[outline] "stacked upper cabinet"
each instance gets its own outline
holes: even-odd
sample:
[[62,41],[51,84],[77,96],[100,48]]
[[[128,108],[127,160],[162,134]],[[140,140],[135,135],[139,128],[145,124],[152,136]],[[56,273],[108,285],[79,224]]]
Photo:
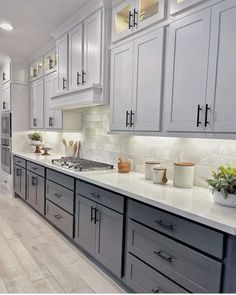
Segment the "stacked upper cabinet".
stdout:
[[42,129],[44,126],[44,112],[43,114],[44,108],[44,83],[43,78],[41,78],[36,81],[32,82],[30,86],[30,128],[33,129]]
[[212,7],[195,13],[174,22],[170,25],[169,40],[169,46],[166,87],[167,103],[167,131],[190,132],[230,133],[236,131],[236,100],[235,80],[236,62],[235,58],[236,46],[236,34],[235,30],[236,22],[236,2],[232,0],[223,1]]
[[61,93],[65,92],[68,88],[68,34],[66,34],[57,40],[57,47],[56,45],[58,61],[57,62],[57,93]]
[[160,131],[160,115],[161,107],[162,85],[163,39],[164,41],[164,28],[160,28],[139,37],[127,43],[114,48],[111,53],[111,131],[154,131]]
[[102,12],[103,11],[99,10],[86,19],[81,23],[74,28],[69,32],[69,90],[77,90],[101,84],[101,70],[102,48]]
[[147,26],[164,19],[165,15],[165,6],[166,0],[128,0],[123,2],[119,5],[114,8],[112,14],[112,41],[115,42]]

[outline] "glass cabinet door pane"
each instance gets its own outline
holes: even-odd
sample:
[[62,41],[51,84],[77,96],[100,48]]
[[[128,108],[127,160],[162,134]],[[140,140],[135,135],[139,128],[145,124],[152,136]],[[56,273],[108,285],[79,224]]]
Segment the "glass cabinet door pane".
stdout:
[[159,0],[139,0],[139,6],[140,10],[139,15],[139,20],[140,22],[144,21],[149,18],[153,16],[158,14],[159,12]]
[[121,33],[129,29],[129,12],[132,10],[131,5],[127,5],[124,7],[116,13],[115,18],[115,33]]

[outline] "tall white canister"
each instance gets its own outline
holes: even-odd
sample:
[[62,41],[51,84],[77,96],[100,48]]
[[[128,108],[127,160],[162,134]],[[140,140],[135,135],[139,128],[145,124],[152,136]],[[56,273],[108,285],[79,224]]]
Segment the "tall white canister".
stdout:
[[190,162],[176,162],[178,163],[174,163],[174,175],[173,184],[175,187],[184,188],[192,188],[194,184],[194,178],[195,164]]

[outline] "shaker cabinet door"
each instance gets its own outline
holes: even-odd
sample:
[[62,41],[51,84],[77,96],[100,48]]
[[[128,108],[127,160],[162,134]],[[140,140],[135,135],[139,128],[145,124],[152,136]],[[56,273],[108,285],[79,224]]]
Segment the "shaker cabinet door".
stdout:
[[101,75],[102,43],[102,11],[100,10],[92,15],[84,21],[84,70],[82,74],[82,84],[85,86],[92,86],[95,84],[101,84]]
[[44,184],[45,181],[44,178],[37,175],[33,173],[29,172],[27,172],[27,196],[26,201],[35,209],[40,213],[44,215],[45,207]]
[[111,130],[116,131],[129,131],[130,127],[130,111],[132,110],[133,82],[133,41],[120,46],[114,49],[111,54],[111,91],[110,95],[111,99]]
[[134,73],[133,86],[134,96],[132,108],[134,112],[134,131],[160,131],[161,98],[162,90],[162,72],[163,50],[163,42],[164,30],[163,28],[150,33],[139,38],[134,41]]
[[170,131],[202,132],[204,129],[204,111],[206,95],[208,63],[209,45],[210,31],[210,9],[206,9],[171,23],[170,28],[168,44],[168,60],[166,80],[166,97],[168,105],[167,112],[167,130]]
[[51,109],[51,97],[55,96],[57,81],[57,76],[56,74],[52,74],[47,76],[44,78],[44,128],[51,129],[61,129],[62,127],[62,111],[58,110],[55,110]]
[[30,87],[30,128],[34,129],[37,128],[42,129],[44,125],[44,85],[43,78],[32,83]]
[[69,36],[69,86],[70,90],[72,90],[82,86],[82,81],[83,61],[83,24],[80,24],[70,31]]
[[119,277],[121,277],[122,248],[123,226],[123,215],[101,205],[97,205],[96,218],[96,256],[98,260],[112,272]]
[[57,91],[58,93],[66,91],[68,88],[68,35],[66,34],[57,40],[57,47],[56,45],[57,51],[58,62],[57,67]]
[[236,60],[235,56],[236,52],[236,0],[231,0],[227,1],[224,1],[212,7],[211,42],[209,60],[208,94],[207,101],[208,106],[206,123],[207,131],[222,132],[236,132],[236,90],[235,86]]
[[76,198],[76,204],[75,225],[75,241],[83,248],[88,252],[94,256],[95,254],[95,232],[96,228],[94,220],[96,205],[96,203],[90,200],[79,195],[77,195]]
[[26,171],[25,169],[20,167],[16,165],[14,167],[14,189],[15,193],[23,199],[25,200],[26,196]]

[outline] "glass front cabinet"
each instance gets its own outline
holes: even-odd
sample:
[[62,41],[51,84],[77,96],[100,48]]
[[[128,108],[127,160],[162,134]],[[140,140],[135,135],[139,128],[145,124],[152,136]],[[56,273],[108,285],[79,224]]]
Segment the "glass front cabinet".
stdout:
[[165,0],[128,0],[123,2],[119,5],[114,8],[112,18],[112,41],[115,42],[131,34],[136,31],[156,22],[163,20],[165,16]]
[[200,4],[198,3],[202,2],[206,0],[170,0],[170,14],[173,15],[174,15],[181,12],[186,9],[187,9],[196,4]]
[[57,65],[57,59],[56,48],[53,48],[55,49],[49,51],[48,53],[44,55],[44,75],[50,74],[51,73],[55,71],[56,71]]
[[30,65],[30,81],[33,81],[43,76],[43,57],[41,57],[38,59]]

